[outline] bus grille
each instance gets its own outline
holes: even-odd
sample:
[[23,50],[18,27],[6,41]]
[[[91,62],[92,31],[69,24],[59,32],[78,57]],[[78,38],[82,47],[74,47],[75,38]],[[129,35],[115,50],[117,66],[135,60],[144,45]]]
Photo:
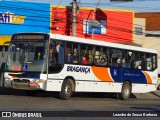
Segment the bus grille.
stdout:
[[12,81],[20,83],[29,83],[29,80],[25,79],[19,80],[21,79],[15,79]]

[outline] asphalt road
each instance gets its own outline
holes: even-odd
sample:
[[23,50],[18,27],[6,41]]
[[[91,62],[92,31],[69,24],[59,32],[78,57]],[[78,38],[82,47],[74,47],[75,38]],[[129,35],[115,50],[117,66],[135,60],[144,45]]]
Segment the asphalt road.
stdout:
[[99,93],[101,94],[76,93],[70,100],[62,100],[58,98],[58,93],[52,92],[41,92],[40,90],[36,96],[27,96],[24,91],[20,90],[4,89],[0,89],[0,111],[79,111],[104,111],[108,112],[113,111],[117,112],[117,111],[121,112],[124,111],[134,111],[132,112],[139,111],[155,112],[159,111],[160,113],[160,91],[156,91],[155,93],[144,94],[140,94],[132,95],[130,99],[126,100],[120,100],[113,98],[114,97],[110,94]]

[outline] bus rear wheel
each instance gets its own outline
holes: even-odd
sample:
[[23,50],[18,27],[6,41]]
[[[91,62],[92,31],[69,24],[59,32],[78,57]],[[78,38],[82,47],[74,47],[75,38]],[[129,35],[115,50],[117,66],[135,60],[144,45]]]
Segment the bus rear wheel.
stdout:
[[125,100],[126,100],[130,97],[131,93],[131,88],[130,81],[129,83],[128,81],[124,83],[122,87],[122,90],[120,95],[120,99]]
[[64,100],[67,100],[71,98],[73,91],[73,86],[74,88],[73,83],[74,82],[70,79],[66,79],[68,80],[64,80],[64,82],[63,82],[61,90],[59,94],[59,97]]
[[1,73],[0,76],[0,87],[4,87],[5,86],[4,83],[4,73]]

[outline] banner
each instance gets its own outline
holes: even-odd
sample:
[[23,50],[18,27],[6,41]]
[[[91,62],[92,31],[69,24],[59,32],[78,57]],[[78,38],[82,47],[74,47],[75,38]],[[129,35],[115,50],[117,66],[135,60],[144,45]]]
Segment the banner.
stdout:
[[107,30],[106,29],[106,20],[83,20],[83,34],[92,34],[93,31],[93,34],[106,34]]
[[160,117],[160,112],[158,111],[1,111],[0,116],[0,117],[7,118],[33,118],[38,117],[36,118],[45,117],[139,117],[137,118],[141,117],[141,118],[145,117],[145,118],[147,117],[154,118],[152,117],[156,118]]

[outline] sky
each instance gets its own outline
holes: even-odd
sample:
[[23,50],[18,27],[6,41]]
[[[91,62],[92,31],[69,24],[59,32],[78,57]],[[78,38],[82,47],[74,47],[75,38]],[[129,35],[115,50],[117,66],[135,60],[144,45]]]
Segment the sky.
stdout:
[[[136,12],[134,13],[149,12],[160,12],[160,0],[135,0],[132,2],[108,2],[111,0],[77,0],[78,6],[83,7],[88,7],[97,8],[95,7],[102,8],[107,8],[116,9],[129,10],[133,10]],[[71,4],[72,0],[33,0],[35,1],[31,0],[3,0],[6,1],[14,1],[31,2],[35,2],[46,3],[50,3],[54,5],[61,6],[70,6],[70,2]],[[99,1],[99,5],[98,3]]]

